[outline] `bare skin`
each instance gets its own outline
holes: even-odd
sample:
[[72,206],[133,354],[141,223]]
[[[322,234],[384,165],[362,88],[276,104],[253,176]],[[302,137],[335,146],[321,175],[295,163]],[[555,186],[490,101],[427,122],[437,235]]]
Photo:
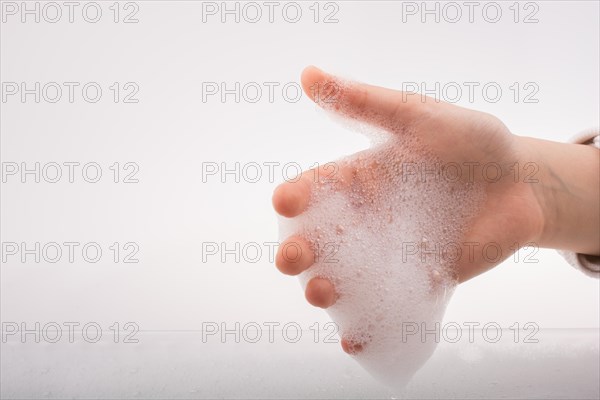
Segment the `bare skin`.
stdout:
[[[559,143],[514,135],[500,120],[489,114],[463,108],[418,95],[410,95],[394,90],[362,84],[353,83],[336,94],[336,105],[329,107],[347,117],[378,125],[397,135],[406,134],[407,129],[441,160],[461,165],[500,165],[502,175],[491,183],[481,173],[470,174],[466,167],[461,176],[486,184],[485,202],[474,218],[464,241],[482,243],[497,242],[503,250],[501,259],[491,261],[478,251],[459,260],[456,272],[458,281],[463,282],[491,269],[516,251],[515,244],[522,246],[528,243],[541,247],[561,249],[592,255],[600,255],[600,151],[589,146]],[[280,215],[290,218],[300,215],[309,205],[310,195],[316,184],[314,171],[306,171],[300,180],[281,184],[273,194],[273,206]],[[281,250],[287,242],[296,242],[302,247],[302,257],[289,258],[278,252],[275,264],[283,274],[296,275],[311,267],[315,260],[311,245],[305,238],[294,236],[282,243]],[[314,278],[307,284],[305,295],[308,302],[315,307],[327,308],[335,303],[337,296],[334,285],[325,278]],[[374,165],[367,173],[349,166],[339,172],[341,185],[360,185],[368,190],[377,186],[377,176],[394,166]],[[339,80],[313,67],[308,67],[302,74],[302,85],[308,97],[320,104],[319,94],[314,89]],[[361,350],[361,344],[352,344],[342,340],[343,351],[354,353]]]

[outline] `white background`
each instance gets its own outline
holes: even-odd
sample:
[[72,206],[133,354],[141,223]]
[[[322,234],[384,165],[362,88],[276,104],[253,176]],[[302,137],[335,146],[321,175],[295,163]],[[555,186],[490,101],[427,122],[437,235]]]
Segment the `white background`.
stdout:
[[[99,23],[87,23],[77,7],[74,23],[68,23],[66,12],[58,23],[20,21],[20,15],[2,15],[1,44],[1,82],[60,82],[98,82],[104,90],[100,102],[87,103],[76,88],[73,104],[65,98],[54,104],[11,96],[1,104],[1,162],[33,163],[98,162],[104,173],[99,183],[89,184],[76,175],[76,183],[20,182],[17,175],[1,185],[2,242],[99,242],[105,253],[100,263],[46,263],[22,262],[14,255],[1,265],[1,318],[2,322],[94,321],[106,327],[116,321],[137,323],[142,331],[160,330],[173,339],[176,330],[201,330],[203,322],[298,322],[303,328],[330,320],[324,311],[308,306],[296,279],[279,274],[265,252],[259,262],[221,262],[216,255],[202,263],[202,242],[270,243],[277,240],[277,220],[271,206],[271,192],[284,177],[278,167],[272,183],[263,168],[263,178],[258,183],[234,182],[230,175],[224,183],[215,175],[202,182],[202,163],[293,162],[305,168],[358,151],[368,145],[364,138],[333,123],[304,96],[296,102],[286,101],[280,88],[288,82],[298,82],[301,70],[310,63],[342,76],[400,90],[405,82],[422,82],[430,88],[450,82],[497,83],[504,90],[499,102],[487,101],[477,89],[472,103],[464,92],[458,104],[498,115],[515,134],[564,141],[577,132],[599,125],[599,35],[597,2],[536,1],[538,23],[523,23],[521,19],[533,9],[520,4],[519,23],[513,22],[512,2],[499,2],[503,13],[499,23],[487,23],[478,7],[470,24],[466,7],[459,23],[404,16],[401,2],[337,2],[336,23],[314,23],[310,2],[300,3],[304,14],[298,23],[287,23],[278,7],[269,24],[265,6],[259,23],[235,22],[232,15],[222,24],[219,14],[203,18],[201,2],[138,2],[137,24],[113,23],[112,2],[99,2],[104,13]],[[494,321],[505,327],[534,321],[542,330],[600,328],[599,283],[572,268],[554,250],[541,250],[534,256],[538,263],[508,262],[458,288],[447,310],[445,321]],[[213,96],[203,103],[202,88],[205,82],[225,83],[230,88],[250,82],[278,82],[273,103],[269,101],[266,87],[257,103]],[[14,368],[28,369],[16,347],[10,360],[3,357],[3,385],[11,396],[24,395]],[[112,172],[107,168],[115,162],[139,164],[139,184],[111,183]],[[108,247],[114,242],[139,244],[138,264],[113,263]],[[139,87],[136,104],[113,103],[109,85],[134,81]],[[536,104],[515,100],[509,87],[516,82],[537,84]],[[58,376],[60,389],[53,385],[48,396],[80,394],[63,374]],[[217,361],[224,346],[215,342],[209,351]],[[29,357],[42,360],[48,354],[28,347]],[[277,349],[266,346],[263,354],[268,360]],[[354,365],[351,359],[339,354],[339,362]],[[325,9],[322,2],[320,20],[334,8]],[[91,372],[76,372],[84,382]],[[107,354],[122,351],[108,346]],[[290,357],[308,357],[292,351]]]

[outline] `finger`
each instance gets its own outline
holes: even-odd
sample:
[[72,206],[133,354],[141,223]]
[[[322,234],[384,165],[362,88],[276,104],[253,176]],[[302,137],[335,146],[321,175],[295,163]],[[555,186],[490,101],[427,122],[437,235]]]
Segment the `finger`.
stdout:
[[304,171],[299,179],[283,183],[275,189],[272,199],[273,206],[276,212],[285,217],[292,218],[304,212],[308,207],[313,189],[320,185],[333,185],[334,187],[341,188],[347,187],[351,182],[354,174],[353,169],[344,164],[333,162],[329,162],[322,165],[317,168]]
[[276,212],[285,217],[292,218],[302,213],[308,206],[310,199],[312,183],[304,176],[296,182],[286,182],[278,186],[275,190],[272,199],[273,206]]
[[316,307],[327,308],[335,304],[336,298],[335,288],[329,280],[325,278],[313,278],[307,284],[305,292],[305,297],[310,304]]
[[314,253],[309,243],[299,236],[293,236],[286,240],[279,246],[275,261],[276,265],[280,272],[287,275],[297,275],[299,274],[314,264]]
[[303,72],[301,78],[303,89],[312,100],[325,109],[329,109],[349,117],[386,128],[395,127],[399,124],[406,125],[418,119],[425,110],[421,96],[356,82],[348,82],[322,71],[315,67],[309,66]]

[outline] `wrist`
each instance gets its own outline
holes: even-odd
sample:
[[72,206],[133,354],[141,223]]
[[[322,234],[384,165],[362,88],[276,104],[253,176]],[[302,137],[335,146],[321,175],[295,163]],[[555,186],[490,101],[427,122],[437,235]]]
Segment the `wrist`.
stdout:
[[581,145],[560,143],[526,137],[516,137],[520,145],[520,159],[523,163],[532,162],[538,170],[534,182],[527,182],[533,195],[531,200],[536,202],[540,210],[538,221],[539,230],[534,235],[534,241],[538,246],[572,251],[585,254],[596,255],[600,254],[600,235],[599,231],[600,219],[600,187],[600,152],[592,147]]

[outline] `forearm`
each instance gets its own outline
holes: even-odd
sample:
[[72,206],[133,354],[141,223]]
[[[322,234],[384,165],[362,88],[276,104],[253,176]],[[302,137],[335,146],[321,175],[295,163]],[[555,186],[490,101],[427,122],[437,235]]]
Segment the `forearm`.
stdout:
[[536,175],[537,183],[531,183],[534,192],[543,214],[543,229],[538,239],[538,246],[566,250],[589,255],[600,255],[600,151],[592,146],[573,144],[567,144],[525,137],[518,138],[523,145],[523,162],[534,162],[540,169]]

